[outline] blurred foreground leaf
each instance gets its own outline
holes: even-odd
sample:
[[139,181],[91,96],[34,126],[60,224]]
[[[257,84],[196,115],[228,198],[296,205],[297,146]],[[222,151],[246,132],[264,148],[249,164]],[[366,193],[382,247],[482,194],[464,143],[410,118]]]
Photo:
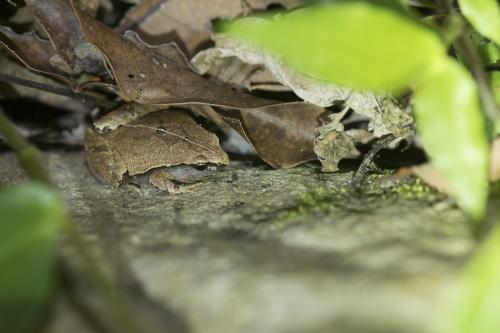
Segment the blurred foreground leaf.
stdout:
[[496,333],[500,332],[500,316],[498,315],[500,306],[500,228],[497,227],[490,237],[482,246],[476,255],[466,269],[454,292],[447,300],[444,318],[440,318],[438,333]]
[[494,41],[496,43],[500,45],[500,9],[497,0],[459,0],[458,3],[463,14],[472,25],[478,32]]
[[487,196],[489,147],[476,84],[465,68],[450,59],[445,59],[442,70],[435,72],[428,79],[418,86],[413,101],[417,127],[424,145],[434,164],[447,178],[458,203],[474,217],[479,218],[485,210]]
[[56,194],[46,186],[34,183],[24,185],[0,191],[0,332],[17,333],[32,332],[40,320],[44,309],[53,288],[54,280],[53,271],[54,267],[56,238],[64,216],[62,206]]
[[438,36],[431,30],[404,14],[394,10],[364,2],[350,2],[301,10],[277,19],[271,23],[260,21],[241,21],[222,28],[256,43],[258,45],[281,54],[290,65],[316,78],[361,90],[400,90],[417,81],[434,65],[434,60],[444,57],[445,49]]
[[261,20],[247,21],[238,21],[226,27],[227,31],[249,40],[266,49],[276,52],[293,67],[311,76],[331,82],[361,90],[402,90],[411,87],[417,88],[414,104],[418,128],[426,149],[435,165],[446,177],[453,188],[458,204],[474,217],[479,218],[484,214],[488,188],[487,184],[489,151],[485,125],[475,82],[462,66],[446,56],[445,47],[435,33],[408,16],[390,9],[365,2],[347,2],[334,5],[302,10],[288,14],[271,22]]

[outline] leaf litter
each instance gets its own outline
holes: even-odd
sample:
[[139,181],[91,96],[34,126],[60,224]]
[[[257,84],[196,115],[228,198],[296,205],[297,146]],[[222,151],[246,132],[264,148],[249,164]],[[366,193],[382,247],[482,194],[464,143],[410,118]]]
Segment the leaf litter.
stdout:
[[[398,141],[414,139],[414,125],[409,104],[390,96],[357,91],[316,80],[287,66],[279,57],[223,34],[214,34],[212,22],[217,19],[241,17],[276,4],[288,9],[299,7],[304,2],[291,0],[272,1],[260,0],[233,1],[211,0],[200,4],[208,10],[200,10],[198,1],[156,0],[141,1],[129,10],[113,30],[95,18],[99,1],[56,0],[49,2],[26,1],[42,29],[41,37],[35,32],[19,34],[6,27],[0,27],[0,44],[30,70],[58,79],[77,92],[90,89],[101,94],[115,94],[118,107],[92,122],[94,129],[87,129],[85,143],[88,165],[94,175],[104,181],[117,186],[129,176],[150,173],[150,182],[164,190],[176,192],[175,178],[168,173],[168,167],[192,165],[225,165],[229,161],[216,135],[200,125],[200,116],[227,133],[238,133],[264,162],[275,168],[289,168],[308,161],[319,160],[325,172],[337,171],[341,160],[358,158],[362,155],[358,148],[388,134],[394,135]],[[293,96],[293,102],[259,96],[274,96],[277,91]]]

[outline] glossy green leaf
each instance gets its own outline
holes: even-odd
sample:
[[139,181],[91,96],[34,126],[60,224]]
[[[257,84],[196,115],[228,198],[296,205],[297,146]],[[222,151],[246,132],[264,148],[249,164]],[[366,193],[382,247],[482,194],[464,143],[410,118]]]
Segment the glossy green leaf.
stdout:
[[487,196],[489,147],[485,122],[482,113],[476,84],[472,77],[461,65],[450,59],[444,59],[439,71],[434,72],[424,81],[418,85],[413,101],[417,127],[425,149],[430,156],[434,165],[446,176],[454,191],[457,203],[474,217],[478,218],[482,216],[485,210]]
[[500,9],[497,0],[458,0],[461,11],[467,19],[478,32],[494,41],[500,45]]
[[56,238],[64,216],[62,207],[56,194],[45,186],[37,184],[27,184],[15,188],[11,188],[0,191],[0,332],[18,333],[31,332],[38,323],[52,291],[54,280],[53,271],[54,267]]
[[498,315],[500,306],[500,228],[497,228],[482,246],[467,267],[459,282],[447,300],[445,312],[440,322],[438,333],[496,333],[500,332],[500,316]]
[[261,46],[282,56],[292,67],[319,79],[362,90],[395,90],[404,89],[410,84],[421,79],[435,63],[435,59],[442,59],[445,54],[445,48],[437,35],[431,30],[409,17],[397,11],[365,2],[344,2],[331,5],[305,9],[286,15],[271,22],[265,22],[257,20],[242,20],[223,27],[223,30],[245,38]]

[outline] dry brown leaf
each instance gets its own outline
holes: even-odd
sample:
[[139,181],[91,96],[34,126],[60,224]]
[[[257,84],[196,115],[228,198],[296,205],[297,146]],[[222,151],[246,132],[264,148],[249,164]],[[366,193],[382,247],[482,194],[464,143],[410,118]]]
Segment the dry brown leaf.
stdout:
[[208,132],[195,122],[186,112],[179,110],[164,110],[151,113],[125,124],[110,132],[100,134],[88,128],[85,140],[85,146],[88,166],[95,176],[112,185],[118,186],[126,173],[133,175],[143,174],[150,170],[163,167],[184,164],[196,165],[201,164],[228,164],[228,158],[219,145],[219,141],[215,134]]
[[[138,27],[142,35],[147,35],[157,40],[166,34],[171,41],[173,36],[177,35],[177,40],[173,39],[181,44],[188,53],[191,54],[204,43],[210,40],[210,36],[212,28],[211,21],[216,18],[225,19],[235,17],[244,12],[245,8],[240,0],[205,0],[201,1],[197,0],[172,0],[166,1],[151,0],[142,2],[131,10],[125,17],[120,26],[130,28],[130,21],[134,22],[139,22]],[[146,15],[141,15],[138,13],[146,13]]]
[[317,160],[313,150],[314,146],[315,130],[319,125],[319,117],[325,112],[323,108],[308,104],[298,102],[279,105],[273,105],[254,109],[220,110],[223,119],[251,144],[259,157],[274,168],[289,168],[308,161]]
[[111,30],[90,17],[77,10],[85,36],[105,54],[113,70],[115,79],[122,92],[131,100],[146,104],[207,104],[226,107],[223,114],[227,123],[240,132],[253,146],[261,158],[271,166],[280,168],[293,166],[314,159],[313,146],[315,129],[319,124],[317,119],[324,109],[303,103],[296,103],[273,105],[279,102],[262,99],[233,91],[225,87],[206,80],[186,68],[178,66],[175,62],[155,52],[150,48],[142,47],[117,35]]
[[72,86],[75,85],[66,72],[54,66],[54,61],[57,61],[58,55],[49,41],[40,38],[33,32],[22,34],[18,34],[7,27],[0,26],[0,45],[10,52],[15,57],[31,70],[52,77]]
[[192,110],[196,111],[217,123],[221,123],[221,118],[216,116],[211,108],[192,107],[193,104],[224,106],[224,120],[240,132],[253,146],[263,160],[274,167],[290,167],[314,159],[313,146],[315,129],[319,124],[317,119],[324,109],[303,103],[284,104],[278,101],[267,100],[234,91],[224,86],[206,80],[182,64],[183,60],[175,54],[178,50],[171,47],[153,47],[142,42],[132,35],[127,38],[118,35],[109,28],[79,9],[71,2],[75,14],[79,20],[84,36],[100,50],[109,63],[122,96],[127,100],[134,101],[144,104],[170,105],[175,104],[190,105]]
[[243,107],[253,108],[277,103],[274,101],[266,100],[235,92],[223,86],[212,83],[186,68],[178,66],[175,62],[149,49],[144,48],[120,36],[98,21],[79,10],[75,8],[85,35],[106,57],[113,71],[114,77],[123,97],[127,100],[147,104],[190,104],[201,103],[239,108]]
[[83,36],[79,22],[73,13],[72,4],[66,0],[54,0],[48,1],[30,0],[26,0],[26,4],[34,13],[37,20],[44,29],[56,51],[71,68],[71,74],[77,75],[82,72],[89,73],[105,73],[103,58],[101,54]]
[[162,42],[175,41],[181,44],[186,52],[191,55],[198,49],[209,41],[212,30],[212,20],[217,19],[230,19],[247,13],[252,10],[263,10],[272,4],[280,4],[289,9],[296,7],[304,1],[297,0],[180,0],[143,0],[126,14],[119,26],[119,30],[137,29],[142,36],[147,36],[148,41]]
[[119,29],[123,31],[130,29],[135,29],[149,41],[160,42],[177,41],[190,56],[202,46],[209,42],[212,31],[212,21],[216,19],[228,19],[249,13],[253,10],[264,10],[271,5],[281,5],[288,10],[303,4],[305,0],[184,0],[143,0],[129,11],[120,23]]

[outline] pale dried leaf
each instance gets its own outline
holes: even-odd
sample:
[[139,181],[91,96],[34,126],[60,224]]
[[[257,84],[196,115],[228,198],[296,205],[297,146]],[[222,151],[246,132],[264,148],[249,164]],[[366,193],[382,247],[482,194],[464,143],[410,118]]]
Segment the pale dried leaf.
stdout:
[[222,63],[217,63],[218,59],[235,57],[240,59],[244,63],[266,68],[274,75],[275,79],[283,85],[289,87],[301,98],[305,101],[323,107],[327,107],[332,105],[336,102],[346,100],[351,95],[348,102],[350,107],[357,112],[363,113],[372,112],[378,105],[376,97],[370,93],[362,93],[352,92],[350,89],[338,87],[337,85],[322,82],[307,76],[289,67],[278,57],[272,54],[254,46],[250,43],[241,40],[224,34],[218,34],[213,37],[216,47],[201,52],[194,57],[191,62],[197,69],[200,74],[204,74],[210,71],[211,67],[220,67]]

